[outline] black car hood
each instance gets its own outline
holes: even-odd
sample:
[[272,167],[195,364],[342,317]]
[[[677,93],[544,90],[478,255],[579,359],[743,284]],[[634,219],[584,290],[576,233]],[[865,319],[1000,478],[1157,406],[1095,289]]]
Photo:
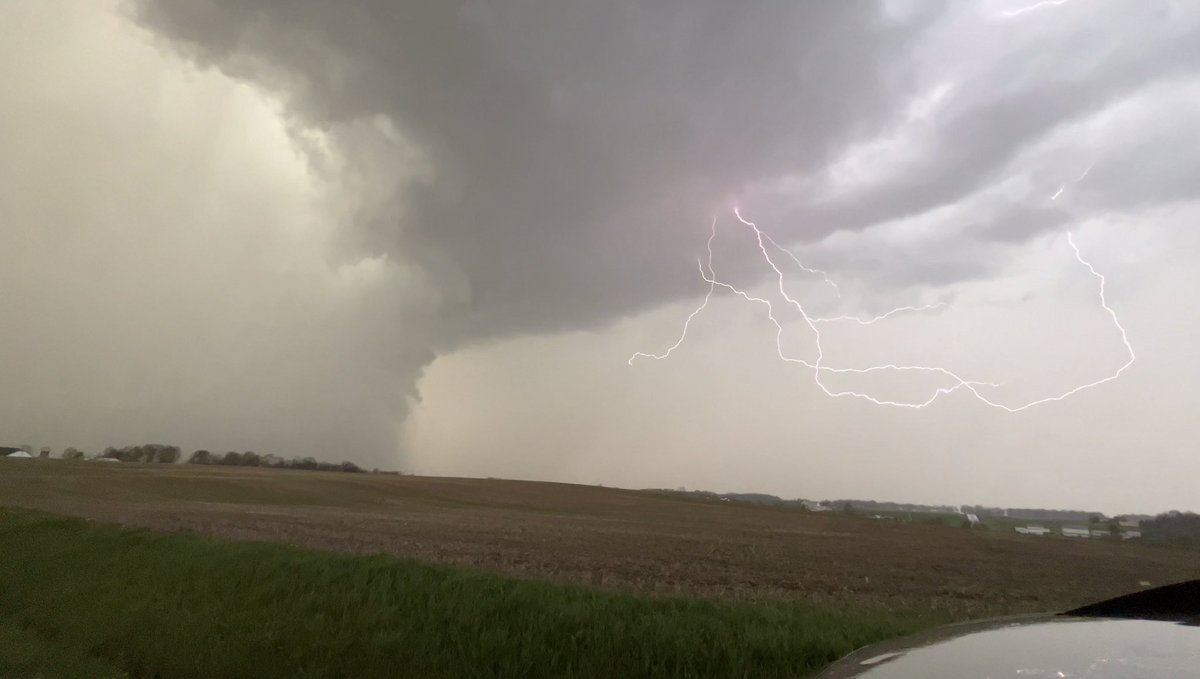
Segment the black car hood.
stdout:
[[1013,678],[1172,679],[1200,679],[1200,580],[1132,594],[1059,614],[1013,617],[954,625],[861,649],[841,660],[819,676],[827,679],[860,678],[864,679]]

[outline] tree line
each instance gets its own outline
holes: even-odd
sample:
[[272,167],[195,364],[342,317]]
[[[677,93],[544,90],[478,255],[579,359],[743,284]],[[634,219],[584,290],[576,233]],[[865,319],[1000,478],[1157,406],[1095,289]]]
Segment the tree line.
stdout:
[[[357,473],[365,471],[352,462],[330,463],[307,457],[288,459],[270,454],[262,455],[252,451],[238,452],[214,453],[207,450],[197,450],[188,457],[186,464],[276,468]],[[179,446],[160,444],[145,444],[118,448],[110,447],[90,459],[110,459],[125,462],[155,463],[174,464],[181,460],[182,454]],[[63,451],[62,458],[68,460],[81,460],[90,458],[86,453],[74,447],[68,447]]]
[[[125,462],[139,462],[172,464],[179,461],[181,454],[180,447],[162,444],[144,444],[146,445],[126,446],[121,448],[111,447],[105,448],[103,452],[89,458],[88,454],[74,447],[66,447],[61,455],[64,460],[109,459]],[[43,450],[47,452],[43,457],[48,457],[48,448]]]
[[1140,522],[1140,529],[1144,539],[1158,540],[1170,542],[1187,542],[1200,543],[1200,515],[1190,512],[1170,511]]
[[252,451],[241,452],[231,451],[221,454],[216,454],[206,450],[197,450],[187,460],[187,464],[278,468],[356,473],[365,471],[353,463],[348,461],[337,463],[322,462],[310,457],[288,459],[270,454],[260,455]]

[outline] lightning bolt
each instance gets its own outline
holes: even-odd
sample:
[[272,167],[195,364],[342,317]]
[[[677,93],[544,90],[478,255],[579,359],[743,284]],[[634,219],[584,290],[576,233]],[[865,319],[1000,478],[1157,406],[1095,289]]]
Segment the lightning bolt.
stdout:
[[788,256],[800,269],[810,274],[821,276],[826,284],[832,288],[839,299],[841,298],[840,288],[833,282],[825,271],[808,267],[802,263],[791,251],[784,248],[777,243],[766,234],[762,234],[771,245]]
[[639,358],[648,358],[658,360],[665,359],[685,341],[691,321],[706,308],[715,291],[717,284],[711,271],[713,255],[712,242],[716,235],[716,225],[717,219],[714,215],[710,231],[710,235],[707,242],[709,273],[705,272],[703,264],[697,261],[701,275],[709,284],[709,289],[700,305],[686,317],[679,339],[662,354],[652,354],[641,352],[637,352],[628,359],[628,365],[632,366],[635,360]]
[[1049,7],[1067,4],[1071,0],[1042,0],[1031,5],[1001,12],[1000,15],[1006,18],[1013,18],[1028,13]]
[[870,318],[865,319],[860,317],[850,316],[841,316],[829,318],[814,318],[812,323],[826,323],[848,321],[857,323],[861,325],[871,325],[901,313],[910,312],[918,312],[931,311],[949,307],[946,303],[938,303],[934,304],[917,307],[909,306],[896,308],[883,314]]
[[1050,196],[1050,200],[1054,201],[1063,194],[1067,187],[1071,184],[1075,184],[1083,181],[1094,167],[1094,163],[1086,168],[1077,178],[1062,185],[1059,188],[1055,193]]
[[[707,307],[717,288],[727,290],[749,302],[764,306],[769,321],[776,329],[776,352],[781,361],[801,365],[811,370],[816,384],[826,396],[858,398],[877,405],[916,409],[927,407],[943,396],[964,390],[988,406],[1014,413],[1047,403],[1061,401],[1075,394],[1117,379],[1135,362],[1136,356],[1125,329],[1106,299],[1106,279],[1084,258],[1071,233],[1067,233],[1068,242],[1076,258],[1099,282],[1099,301],[1119,332],[1128,356],[1124,364],[1108,376],[1073,388],[1062,393],[1014,406],[994,401],[979,391],[979,387],[999,387],[996,383],[968,380],[945,368],[936,366],[887,364],[862,367],[835,367],[823,364],[824,355],[819,324],[851,320],[862,325],[870,325],[901,313],[935,310],[947,305],[938,304],[921,307],[899,307],[881,315],[866,319],[850,316],[827,318],[814,318],[807,313],[802,304],[787,293],[784,274],[772,258],[767,243],[787,254],[801,269],[811,273],[824,273],[804,266],[791,252],[780,246],[752,222],[747,220],[735,208],[734,213],[738,221],[753,231],[762,257],[775,274],[779,293],[788,305],[796,310],[814,336],[815,361],[787,355],[783,348],[784,327],[775,314],[774,304],[770,300],[753,295],[717,278],[713,266],[712,244],[716,234],[717,218],[713,219],[707,244],[707,263],[697,260],[698,268],[709,289],[702,303],[687,318],[678,340],[662,354],[636,353],[627,361],[631,366],[637,358],[665,359],[685,341],[691,321]],[[821,380],[824,374],[849,374],[864,375],[879,372],[928,372],[948,378],[949,385],[936,388],[924,401],[900,401],[881,399],[864,392],[831,389]]]

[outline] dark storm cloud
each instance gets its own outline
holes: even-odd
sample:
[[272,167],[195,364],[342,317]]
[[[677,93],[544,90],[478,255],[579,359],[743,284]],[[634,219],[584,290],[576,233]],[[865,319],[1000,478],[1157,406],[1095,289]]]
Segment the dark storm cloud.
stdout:
[[[289,2],[214,0],[184,3],[149,0],[138,5],[142,22],[179,43],[198,60],[283,92],[302,121],[334,131],[350,122],[385,114],[432,168],[431,178],[409,185],[394,198],[393,211],[364,217],[351,235],[362,246],[416,259],[446,276],[466,278],[470,301],[447,315],[447,335],[477,336],[576,327],[636,311],[696,290],[689,258],[710,215],[749,184],[800,167],[819,168],[841,143],[875,130],[906,84],[901,63],[905,45],[931,20],[923,14],[906,21],[889,20],[874,3],[715,2],[497,3]],[[348,155],[362,150],[343,139]]]
[[[388,209],[364,215],[346,237],[362,247],[416,259],[444,280],[466,281],[467,298],[444,317],[446,337],[466,338],[579,327],[637,311],[696,291],[689,260],[708,215],[784,175],[818,177],[837,153],[878,135],[928,86],[951,81],[954,90],[886,181],[825,201],[802,195],[754,205],[786,240],[814,240],[838,229],[858,229],[954,203],[994,181],[1028,144],[1151,83],[1193,72],[1200,63],[1200,23],[1192,11],[1166,2],[1068,4],[1009,17],[974,6],[923,5],[903,12],[903,3],[685,2],[396,3],[374,0],[341,3],[208,0],[188,3],[140,0],[140,21],[174,40],[198,60],[282,92],[303,122],[329,129],[379,115],[387,116],[430,166],[431,175],[400,190]],[[1018,241],[1063,223],[1067,211],[1015,204],[974,217],[974,238]],[[343,139],[343,150],[353,157],[374,141]],[[916,271],[910,282],[941,280],[952,265],[928,277]]]

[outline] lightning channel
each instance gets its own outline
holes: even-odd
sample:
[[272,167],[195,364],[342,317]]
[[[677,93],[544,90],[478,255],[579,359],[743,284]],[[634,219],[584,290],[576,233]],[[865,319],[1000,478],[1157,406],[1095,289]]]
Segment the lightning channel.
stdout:
[[[686,340],[691,321],[706,308],[719,287],[749,302],[763,306],[768,320],[776,330],[775,339],[777,356],[785,363],[800,365],[812,371],[815,383],[826,396],[837,398],[848,397],[867,401],[876,405],[915,409],[928,407],[940,398],[963,390],[987,406],[1013,413],[1020,412],[1042,404],[1061,401],[1078,393],[1118,379],[1136,360],[1134,349],[1118,316],[1108,303],[1106,296],[1107,281],[1082,254],[1071,233],[1067,232],[1067,240],[1077,261],[1099,282],[1099,302],[1118,330],[1128,356],[1125,362],[1112,374],[1055,395],[1034,400],[1015,406],[1002,403],[986,396],[979,389],[1000,387],[998,383],[966,379],[948,369],[939,366],[888,364],[859,367],[837,367],[824,364],[824,349],[819,324],[839,322],[854,322],[860,325],[871,325],[902,313],[931,311],[946,307],[944,303],[922,306],[900,307],[871,318],[848,316],[816,318],[809,315],[802,304],[787,293],[785,275],[772,258],[767,244],[788,255],[799,268],[810,273],[825,273],[805,266],[789,251],[781,247],[754,223],[745,219],[737,208],[733,213],[738,221],[753,231],[762,258],[775,274],[779,294],[788,306],[795,309],[814,337],[814,358],[788,356],[783,347],[785,328],[778,318],[772,301],[749,293],[717,278],[713,265],[712,244],[716,234],[717,218],[713,219],[707,244],[707,265],[697,262],[702,279],[709,284],[709,289],[702,302],[687,318],[678,340],[661,354],[638,352],[629,358],[630,366],[637,358],[665,359]],[[935,388],[925,400],[901,401],[878,398],[866,392],[832,389],[822,381],[822,375],[839,374],[865,375],[880,372],[916,372],[933,373],[947,378],[947,385]],[[1081,180],[1091,170],[1090,166],[1076,181]]]
[[1094,163],[1088,166],[1078,177],[1060,186],[1055,193],[1050,196],[1051,201],[1057,200],[1065,191],[1069,185],[1078,183],[1083,181],[1094,167]]
[[715,280],[715,274],[712,274],[712,262],[713,256],[712,243],[716,235],[716,224],[717,218],[714,214],[707,243],[709,274],[705,272],[703,264],[697,262],[702,277],[710,283],[709,289],[700,305],[687,316],[678,340],[661,354],[653,354],[641,352],[637,352],[628,359],[628,365],[632,366],[635,360],[639,358],[648,358],[658,360],[665,359],[685,341],[692,320],[706,308],[717,286]]
[[919,307],[911,306],[899,307],[877,316],[869,318],[865,318],[843,315],[843,316],[824,318],[812,318],[813,323],[853,322],[862,325],[872,325],[876,323],[887,319],[899,314],[910,312],[917,313],[942,309],[947,308],[949,305],[940,302],[935,304],[920,306]]
[[1068,3],[1071,0],[1042,0],[1031,5],[1001,12],[1000,16],[1007,18],[1013,18],[1028,13],[1055,6],[1060,6]]

